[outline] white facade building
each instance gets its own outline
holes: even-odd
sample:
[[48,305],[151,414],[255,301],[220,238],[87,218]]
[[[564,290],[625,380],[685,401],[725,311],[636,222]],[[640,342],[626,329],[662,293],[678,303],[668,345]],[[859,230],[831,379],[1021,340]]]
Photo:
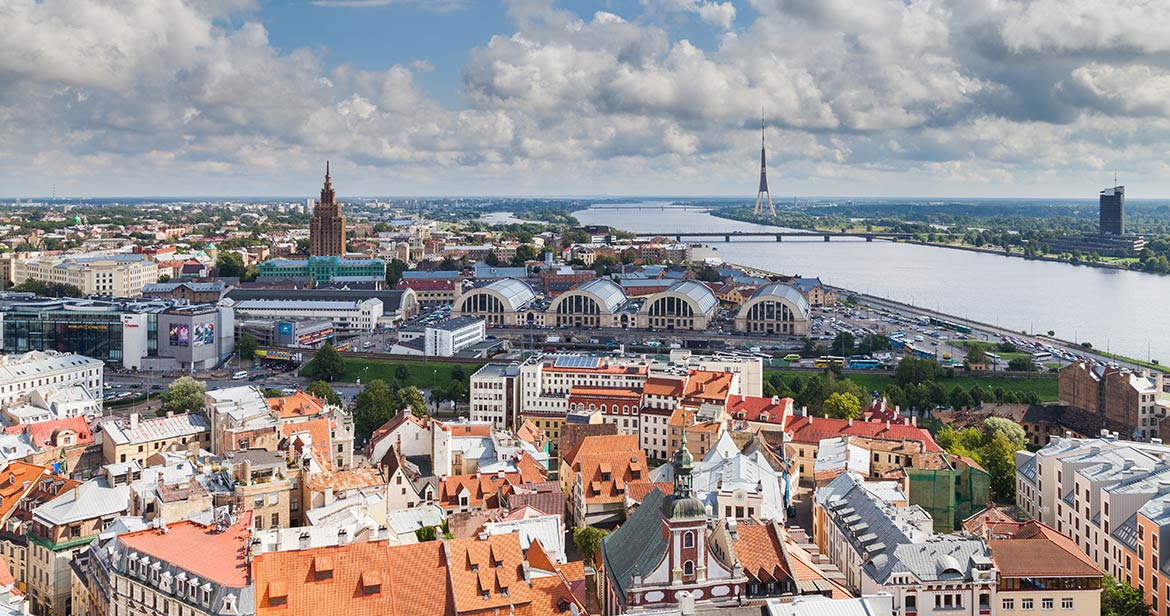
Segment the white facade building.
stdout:
[[100,415],[104,364],[98,360],[75,354],[63,354],[52,351],[32,351],[19,356],[0,356],[0,407],[6,420],[16,424],[87,415]]
[[376,297],[362,300],[287,300],[269,299],[223,300],[238,313],[250,316],[272,318],[296,318],[329,319],[337,330],[352,331],[371,331],[376,328],[383,315],[383,302]]

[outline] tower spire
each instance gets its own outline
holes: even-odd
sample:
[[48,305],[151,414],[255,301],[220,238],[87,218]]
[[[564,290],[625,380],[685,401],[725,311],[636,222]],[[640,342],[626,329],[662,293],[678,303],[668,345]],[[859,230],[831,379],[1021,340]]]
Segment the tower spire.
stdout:
[[326,181],[330,181],[330,162],[331,161],[327,160],[326,169],[326,173],[325,175]]
[[766,126],[764,116],[762,110],[761,117],[761,145],[760,168],[760,180],[757,198],[753,212],[754,216],[763,214],[763,205],[766,203],[772,216],[776,215],[773,202],[767,182],[766,173],[766,157],[765,136]]

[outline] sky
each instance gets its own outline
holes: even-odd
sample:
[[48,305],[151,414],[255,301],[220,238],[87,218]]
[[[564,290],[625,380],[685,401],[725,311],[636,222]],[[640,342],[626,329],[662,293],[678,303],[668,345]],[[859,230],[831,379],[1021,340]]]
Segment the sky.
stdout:
[[328,159],[339,195],[655,195],[755,197],[761,113],[767,124],[769,182],[776,196],[1037,197],[1092,198],[1118,174],[1131,198],[1170,198],[1170,36],[1170,3],[1163,0],[395,0],[0,0],[0,197],[315,195]]

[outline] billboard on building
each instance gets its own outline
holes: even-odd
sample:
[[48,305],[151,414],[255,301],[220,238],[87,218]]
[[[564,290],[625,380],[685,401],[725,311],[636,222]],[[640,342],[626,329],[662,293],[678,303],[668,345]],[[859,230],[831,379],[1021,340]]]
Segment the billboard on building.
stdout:
[[190,344],[190,327],[184,323],[172,323],[169,328],[170,346],[188,347]]
[[193,334],[191,342],[193,346],[198,346],[214,344],[215,334],[215,322],[207,322],[205,323],[199,323],[194,326]]

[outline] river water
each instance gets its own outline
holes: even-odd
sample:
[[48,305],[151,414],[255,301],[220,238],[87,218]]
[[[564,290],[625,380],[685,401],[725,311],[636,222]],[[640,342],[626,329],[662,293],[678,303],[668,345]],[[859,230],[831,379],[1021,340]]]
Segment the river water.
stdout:
[[[1170,362],[1170,276],[1089,267],[901,243],[833,238],[831,242],[814,239],[739,238],[727,243],[720,237],[687,240],[716,247],[725,261],[781,273],[820,278],[826,283],[1020,331],[1041,332],[1051,330],[1065,340],[1091,341],[1095,347],[1141,359],[1152,358]],[[770,231],[780,228],[722,219],[697,210],[631,209],[584,210],[573,213],[583,224],[598,224],[638,232]]]

